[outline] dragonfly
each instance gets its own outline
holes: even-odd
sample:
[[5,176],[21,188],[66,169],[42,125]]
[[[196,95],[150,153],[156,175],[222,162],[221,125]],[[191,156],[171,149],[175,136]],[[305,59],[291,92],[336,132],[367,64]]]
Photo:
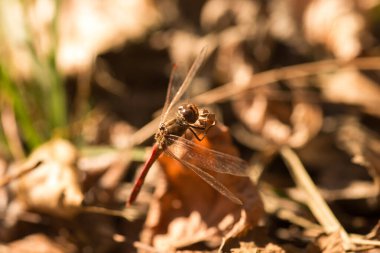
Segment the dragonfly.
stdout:
[[[246,176],[246,169],[247,165],[245,161],[237,157],[204,147],[194,142],[183,137],[187,131],[190,131],[197,140],[201,141],[206,137],[208,130],[216,124],[215,115],[207,110],[191,103],[183,104],[178,107],[174,118],[167,120],[168,117],[179,102],[182,96],[189,86],[198,70],[202,64],[207,53],[206,48],[203,48],[196,58],[184,80],[175,93],[172,92],[173,74],[173,70],[170,79],[166,99],[161,116],[159,127],[155,135],[155,143],[152,148],[150,156],[146,161],[133,187],[127,203],[128,206],[134,203],[143,184],[146,176],[150,168],[153,164],[163,153],[168,156],[189,168],[211,186],[233,202],[242,206],[242,201],[225,186],[207,171],[214,171],[220,173],[229,174],[237,176]],[[174,95],[171,99],[172,94]]]

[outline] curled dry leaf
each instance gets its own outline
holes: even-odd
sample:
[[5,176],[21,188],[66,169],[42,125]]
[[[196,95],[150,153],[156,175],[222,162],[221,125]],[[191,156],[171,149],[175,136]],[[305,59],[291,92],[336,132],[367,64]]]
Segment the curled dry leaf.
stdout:
[[24,176],[13,182],[11,186],[17,197],[17,201],[22,202],[28,208],[43,211],[55,215],[66,217],[74,214],[76,209],[81,203],[83,199],[83,195],[80,188],[76,165],[77,157],[77,151],[75,147],[66,140],[56,139],[42,145],[33,152],[25,163],[21,166],[16,166],[11,169],[10,173],[18,173],[17,170],[40,163],[41,164]]
[[71,73],[85,70],[90,67],[96,55],[113,47],[118,46],[128,40],[136,39],[142,36],[149,28],[158,23],[159,19],[159,15],[153,2],[149,0],[138,0],[126,1],[116,0],[104,2],[103,1],[97,2],[87,0],[85,1],[66,1],[62,3],[59,19],[60,46],[58,52],[58,66],[66,73]]
[[304,16],[304,27],[305,35],[308,41],[313,44],[322,44],[327,48],[338,58],[344,60],[349,60],[358,56],[362,49],[362,45],[360,39],[361,33],[363,33],[365,26],[365,20],[358,10],[354,0],[332,0],[328,1],[320,0],[315,0],[308,6]]
[[378,109],[380,106],[380,89],[379,85],[353,68],[347,68],[335,73],[327,76],[323,76],[321,80],[321,90],[324,97],[329,101],[335,103],[342,103],[354,106],[360,106],[365,112],[375,116],[380,117],[380,112]]
[[[268,140],[276,144],[281,145],[286,144],[292,147],[301,147],[317,134],[322,126],[323,118],[322,111],[318,104],[314,103],[309,97],[306,85],[300,80],[293,80],[291,97],[285,94],[285,96],[273,87],[275,85],[269,85],[265,87],[258,87],[253,90],[244,94],[233,102],[234,109],[237,115],[252,132],[258,133]],[[225,81],[232,80],[232,84],[239,88],[250,85],[253,73],[251,64],[245,59],[242,48],[238,41],[230,40],[227,35],[219,53],[216,66],[224,73]],[[283,102],[284,98],[288,100],[294,98],[291,105],[287,101]],[[278,97],[278,101],[273,100]]]
[[[144,35],[149,28],[158,24],[161,19],[152,0],[114,0],[105,2],[88,0],[82,1],[65,1],[59,4],[55,2],[43,0],[39,0],[28,3],[13,1],[5,1],[0,3],[0,20],[3,28],[0,48],[2,53],[6,52],[3,56],[4,62],[9,63],[9,68],[16,78],[29,78],[33,70],[33,57],[31,53],[30,46],[34,48],[38,57],[45,58],[55,50],[58,68],[65,74],[73,74],[86,71],[90,68],[97,55],[111,48],[122,45],[125,41],[137,39]],[[58,34],[56,36],[52,32],[55,28]],[[52,41],[54,37],[58,38],[58,42]],[[55,24],[55,18],[57,18],[57,23]]]
[[31,253],[29,252],[38,253],[47,253],[45,252],[54,253],[65,253],[76,252],[72,246],[71,250],[69,246],[63,247],[46,236],[42,234],[33,234],[35,235],[30,235],[19,240],[10,243],[6,245],[0,245],[0,252],[13,253]]
[[[300,147],[304,145],[319,132],[322,125],[323,119],[321,108],[316,104],[306,101],[294,101],[292,106],[286,103],[279,103],[271,102],[268,97],[275,91],[268,88],[256,89],[254,94],[250,97],[246,96],[234,102],[234,108],[240,118],[247,127],[253,132],[261,134],[264,138],[276,144],[281,145],[286,144],[292,147]],[[294,90],[295,95],[301,91]]]
[[343,253],[347,252],[344,249],[342,240],[339,231],[327,235],[325,234],[320,235],[316,240],[316,244],[321,252],[324,253],[336,252],[337,253]]
[[305,11],[305,7],[313,0],[294,1],[290,1],[274,0],[269,2],[268,6],[269,18],[268,22],[269,24],[269,29],[273,37],[289,45],[293,45],[296,50],[299,50],[301,47],[302,36],[300,27],[302,23],[302,15]]
[[368,169],[369,173],[372,177],[376,185],[378,195],[380,192],[380,140],[379,136],[373,133],[360,124],[357,120],[345,120],[341,126],[343,126],[339,128],[337,138],[341,148],[347,152],[352,158],[352,162],[363,166]]
[[[263,213],[263,205],[255,185],[247,178],[209,172],[232,192],[243,202],[242,206],[235,204],[215,190],[190,170],[171,158],[162,156],[159,160],[167,176],[167,185],[166,189],[159,186],[156,192],[158,199],[151,205],[142,238],[145,243],[152,244],[155,248],[163,250],[175,249],[191,245],[198,242],[205,242],[214,246],[219,245],[223,237],[228,238],[236,236],[247,229],[256,225]],[[237,150],[232,144],[227,128],[219,124],[211,129],[205,139],[198,144],[228,154],[237,155]],[[200,161],[194,161],[195,164]]]
[[322,112],[319,106],[315,104],[311,103],[303,102],[296,102],[294,105],[290,120],[292,124],[293,130],[292,134],[289,139],[289,145],[293,147],[300,147],[304,145],[313,137],[318,133],[322,126],[323,118]]
[[234,248],[230,251],[233,253],[285,253],[286,251],[280,247],[274,244],[270,243],[267,244],[264,248],[256,246],[253,242],[246,243],[242,242],[240,244],[240,248]]
[[237,24],[237,26],[245,26],[248,28],[250,25],[250,29],[254,30],[256,28],[251,24],[254,24],[258,14],[259,10],[258,3],[254,1],[244,0],[229,1],[227,0],[212,0],[206,2],[202,10],[201,17],[200,16],[202,27],[208,30],[219,30],[225,26],[233,24]]

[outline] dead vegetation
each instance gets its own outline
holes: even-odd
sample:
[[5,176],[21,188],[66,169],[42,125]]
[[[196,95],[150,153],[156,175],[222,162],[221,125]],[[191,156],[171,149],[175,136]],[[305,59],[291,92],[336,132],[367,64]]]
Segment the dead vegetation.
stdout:
[[[380,109],[380,68],[379,45],[380,3],[375,0],[317,0],[299,1],[261,0],[155,1],[148,0],[72,1],[58,2],[40,0],[31,2],[5,1],[0,3],[0,230],[0,252],[57,252],[65,253],[88,252],[173,252],[177,251],[232,252],[377,252],[380,247],[379,217],[380,205]],[[247,178],[210,173],[243,201],[243,206],[236,205],[212,188],[179,162],[162,155],[151,169],[135,205],[125,207],[135,176],[149,154],[153,136],[159,124],[159,110],[163,105],[170,74],[174,62],[179,78],[173,82],[181,82],[194,59],[205,46],[208,56],[189,88],[184,100],[205,106],[217,116],[217,123],[199,145],[243,158],[248,162]]]

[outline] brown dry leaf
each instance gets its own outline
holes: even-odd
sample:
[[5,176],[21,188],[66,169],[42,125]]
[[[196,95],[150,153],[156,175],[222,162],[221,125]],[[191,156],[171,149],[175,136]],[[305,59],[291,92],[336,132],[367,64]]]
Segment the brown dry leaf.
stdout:
[[63,247],[46,236],[42,234],[33,234],[35,235],[30,235],[19,240],[9,243],[5,245],[0,244],[0,252],[9,253],[47,253],[45,252],[54,253],[66,253],[75,252],[74,248],[69,248],[67,244],[66,247]]
[[[247,229],[256,225],[263,213],[263,206],[255,185],[246,177],[240,177],[209,172],[218,180],[242,200],[243,206],[236,205],[228,199],[215,190],[189,169],[170,158],[163,156],[159,159],[167,176],[167,189],[158,188],[156,192],[159,199],[152,204],[149,212],[142,238],[143,242],[153,245],[156,249],[165,250],[180,248],[199,242],[205,242],[215,247],[221,243],[222,238],[230,238],[238,235]],[[226,127],[218,125],[210,129],[207,138],[199,144],[209,148],[237,156],[237,151],[232,144]]]
[[329,235],[325,234],[321,235],[317,238],[315,243],[317,244],[322,253],[332,253],[330,252],[339,253],[343,253],[347,252],[344,249],[340,235],[339,231],[336,232]]
[[361,107],[365,112],[373,115],[379,117],[380,113],[378,109],[380,106],[380,89],[379,85],[353,68],[346,68],[336,73],[323,77],[321,81],[321,90],[323,95],[328,101],[336,103],[342,103]]
[[297,50],[301,48],[303,37],[301,29],[302,20],[302,16],[307,6],[312,0],[303,0],[299,1],[287,0],[273,0],[269,2],[269,12],[270,14],[268,22],[270,31],[272,36],[277,39],[291,45]]
[[289,145],[293,147],[300,147],[304,145],[312,138],[317,135],[322,126],[323,118],[322,112],[319,106],[311,103],[297,102],[294,106],[291,117],[291,121],[293,129],[293,132],[289,139]]
[[[234,108],[240,118],[251,131],[259,134],[266,139],[278,145],[286,144],[292,147],[300,147],[304,145],[320,131],[322,125],[323,119],[321,108],[316,104],[306,101],[294,101],[291,108],[289,104],[271,101],[268,98],[273,91],[266,89],[256,89],[254,94],[250,97],[245,97],[234,102]],[[296,95],[300,92],[295,91]]]
[[122,45],[125,41],[137,39],[144,35],[146,31],[154,25],[159,24],[159,15],[152,0],[138,0],[128,1],[116,0],[104,2],[103,1],[97,2],[87,0],[85,1],[66,1],[62,3],[59,21],[59,29],[60,37],[58,55],[58,65],[63,72],[70,73],[86,70],[90,67],[96,55],[113,47]]
[[352,156],[352,162],[363,166],[367,168],[374,181],[377,188],[377,195],[380,191],[380,158],[379,160],[380,152],[380,137],[373,133],[367,129],[356,120],[345,120],[339,129],[337,137],[340,145],[342,149]]
[[206,2],[202,10],[201,17],[200,17],[202,26],[207,30],[219,30],[225,26],[235,23],[239,26],[245,26],[252,30],[257,29],[251,24],[254,24],[258,14],[259,10],[258,3],[254,1],[244,0],[229,1],[227,0],[212,0]]
[[[306,80],[292,80],[291,86],[294,86],[290,95],[285,94],[285,96],[273,85],[262,87],[258,87],[251,91],[246,93],[232,102],[236,113],[241,120],[251,131],[259,134],[266,139],[276,144],[281,145],[286,144],[292,147],[300,147],[304,145],[318,133],[322,125],[323,119],[322,111],[319,105],[308,99],[309,97]],[[251,79],[254,74],[250,63],[245,60],[242,47],[239,41],[232,39],[235,36],[227,36],[226,33],[225,39],[218,55],[217,63],[216,67],[224,77],[224,81],[232,81],[232,84],[239,88],[251,85]],[[292,105],[286,101],[292,99]],[[277,101],[272,98],[279,98]],[[284,96],[286,100],[283,101]]]
[[249,243],[244,242],[240,242],[240,248],[235,248],[231,249],[231,253],[285,253],[286,251],[277,245],[270,243],[267,244],[264,248],[260,247],[258,247],[252,242],[247,242]]
[[315,0],[308,6],[304,16],[304,30],[306,38],[311,44],[322,44],[332,52],[335,56],[337,58],[344,60],[349,60],[354,58],[359,55],[363,47],[360,38],[365,28],[365,21],[363,16],[358,10],[354,0],[332,0],[328,1],[320,0]]
[[15,193],[18,201],[22,202],[25,206],[29,208],[47,212],[51,214],[66,217],[73,215],[76,209],[81,203],[83,199],[83,195],[80,188],[78,174],[76,166],[77,156],[77,150],[72,144],[65,140],[59,139],[54,139],[42,145],[32,153],[23,166],[14,167],[10,173],[18,173],[17,169],[30,166],[40,162],[42,163],[32,171],[12,183],[12,189]]
[[[40,0],[31,2],[7,1],[1,1],[0,6],[0,20],[2,25],[0,49],[5,64],[5,61],[16,78],[29,78],[33,69],[33,57],[30,51],[30,45],[34,48],[38,57],[46,58],[52,49],[56,50],[57,65],[63,74],[73,74],[86,71],[90,68],[97,55],[116,46],[122,45],[125,41],[138,39],[142,36],[153,26],[157,26],[160,22],[160,17],[155,5],[152,0],[134,0],[125,1],[121,0],[103,1],[65,1],[56,5],[54,1]],[[52,28],[57,15],[57,35],[53,35]],[[54,42],[55,36],[59,42]]]

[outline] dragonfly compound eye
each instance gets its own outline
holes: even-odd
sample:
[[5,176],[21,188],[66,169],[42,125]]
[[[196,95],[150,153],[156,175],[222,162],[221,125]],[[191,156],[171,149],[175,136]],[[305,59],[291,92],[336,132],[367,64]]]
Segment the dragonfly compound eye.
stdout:
[[198,108],[193,104],[187,104],[179,107],[178,110],[179,114],[182,115],[185,120],[189,123],[195,123],[198,119],[199,115]]

